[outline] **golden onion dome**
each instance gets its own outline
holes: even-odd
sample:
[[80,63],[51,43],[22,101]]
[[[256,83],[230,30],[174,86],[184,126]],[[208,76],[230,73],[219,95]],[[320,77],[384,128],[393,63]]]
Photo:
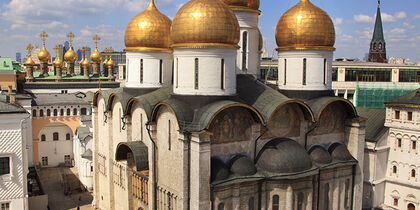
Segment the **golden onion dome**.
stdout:
[[65,61],[70,63],[74,63],[77,59],[77,55],[72,48],[71,46],[70,49],[65,53],[64,58]]
[[156,8],[153,0],[151,0],[147,8],[142,12],[138,14],[130,20],[125,32],[125,40],[126,51],[150,51],[167,52],[171,52],[170,45],[170,33],[171,21],[168,17],[163,14]]
[[30,67],[34,66],[35,64],[35,63],[31,57],[31,55],[29,54],[27,59],[24,65]]
[[113,68],[115,65],[114,61],[113,61],[111,57],[107,62],[106,65],[108,68]]
[[220,0],[229,5],[233,11],[247,11],[247,9],[256,10],[260,9],[259,8],[260,2],[259,0]]
[[59,57],[58,55],[55,60],[54,59],[53,64],[55,68],[59,68],[62,67],[63,63]]
[[171,29],[172,48],[238,48],[238,44],[240,35],[239,30],[239,25],[236,17],[230,8],[224,3],[219,0],[191,0],[181,7],[174,18]]
[[90,62],[86,57],[81,64],[84,68],[89,68],[90,66]]
[[48,62],[50,59],[51,58],[50,53],[46,50],[45,45],[39,52],[37,55],[39,60],[44,63]]
[[103,58],[101,53],[99,52],[97,48],[96,48],[94,52],[92,54],[91,52],[90,59],[93,60],[91,61],[95,63],[99,63],[101,62]]
[[107,65],[108,59],[105,57],[105,59],[102,63],[104,64],[102,64],[105,68]]
[[334,46],[335,40],[335,29],[332,20],[326,12],[314,5],[308,0],[300,0],[300,2],[284,13],[278,22],[275,35],[278,48],[277,50],[330,50],[335,50]]

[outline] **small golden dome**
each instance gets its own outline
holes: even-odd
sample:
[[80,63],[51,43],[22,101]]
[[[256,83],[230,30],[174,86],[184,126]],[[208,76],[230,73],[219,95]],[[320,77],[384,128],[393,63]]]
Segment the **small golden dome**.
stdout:
[[233,11],[238,10],[240,10],[244,8],[247,9],[257,10],[259,9],[260,1],[258,0],[220,0],[229,5]]
[[130,20],[125,32],[125,41],[126,51],[150,51],[167,52],[171,52],[170,47],[170,33],[171,21],[168,17],[163,14],[156,8],[153,0],[151,0],[147,8],[142,12],[138,14]]
[[102,64],[105,68],[107,66],[108,58],[106,56],[105,59],[102,63]]
[[219,0],[191,0],[181,7],[174,18],[171,29],[172,48],[238,48],[238,44],[240,35],[239,30],[239,25],[235,15],[227,5]]
[[335,40],[335,29],[332,20],[326,12],[314,5],[308,0],[300,0],[300,2],[284,13],[278,22],[275,35],[278,48],[276,50],[295,50],[293,49],[302,50],[335,50],[334,46]]
[[99,49],[95,49],[95,50],[92,54],[91,52],[90,59],[93,60],[91,61],[95,63],[99,63],[101,62],[103,58],[102,55],[98,50]]
[[46,50],[45,45],[37,55],[39,60],[44,63],[48,62],[49,61],[51,57],[49,52]]
[[58,55],[55,60],[54,59],[53,64],[55,68],[59,68],[62,67],[63,63]]
[[29,54],[27,59],[25,63],[25,66],[31,67],[35,65],[35,63],[31,57],[31,55]]
[[106,64],[107,68],[111,68],[109,67],[113,68],[115,65],[114,61],[113,61],[111,57],[107,62]]
[[72,48],[71,46],[70,49],[66,52],[64,56],[64,60],[69,63],[74,63],[77,59],[77,55]]
[[81,64],[84,68],[89,68],[90,66],[90,62],[86,57]]

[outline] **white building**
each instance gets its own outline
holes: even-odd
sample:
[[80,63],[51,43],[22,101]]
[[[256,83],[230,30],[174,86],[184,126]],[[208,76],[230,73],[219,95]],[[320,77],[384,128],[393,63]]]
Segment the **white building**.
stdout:
[[93,172],[92,151],[93,147],[92,146],[93,142],[92,139],[91,116],[85,116],[81,121],[82,125],[76,129],[75,137],[73,141],[74,165],[78,170],[79,179],[82,185],[88,190],[93,190]]
[[0,209],[4,210],[13,209],[17,209],[28,210],[28,196],[27,181],[28,167],[27,142],[31,140],[26,138],[31,131],[28,127],[31,123],[29,115],[24,108],[8,102],[6,102],[4,95],[0,95],[1,99],[0,100],[0,187]]
[[364,179],[364,197],[363,206],[367,209],[375,208],[390,209],[403,209],[412,210],[420,208],[420,183],[418,178],[420,171],[420,157],[419,153],[420,135],[420,88],[385,104],[387,110],[380,110],[366,109],[361,115],[368,118],[367,133],[367,142],[365,150]]

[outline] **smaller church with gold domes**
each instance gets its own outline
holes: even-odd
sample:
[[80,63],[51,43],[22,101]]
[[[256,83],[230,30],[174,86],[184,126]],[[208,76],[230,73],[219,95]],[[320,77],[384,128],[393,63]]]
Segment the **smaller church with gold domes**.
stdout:
[[281,16],[275,32],[279,63],[278,80],[275,85],[267,85],[258,80],[260,58],[262,46],[262,36],[258,28],[259,0],[190,0],[181,7],[172,21],[158,10],[155,1],[151,0],[147,8],[134,17],[128,24],[125,33],[127,75],[124,88],[97,91],[93,98],[93,123],[94,207],[100,209],[142,209],[210,209],[214,210],[249,209],[277,210],[282,209],[308,210],[313,209],[362,209],[364,143],[365,135],[365,119],[359,117],[351,101],[335,96],[331,88],[332,78],[332,63],[335,39],[334,25],[328,14],[308,0],[301,0]]

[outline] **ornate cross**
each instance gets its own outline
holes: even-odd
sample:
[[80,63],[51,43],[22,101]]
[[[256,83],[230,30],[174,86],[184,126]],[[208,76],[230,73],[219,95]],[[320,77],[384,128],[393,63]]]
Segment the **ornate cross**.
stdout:
[[101,39],[98,35],[97,33],[93,38],[94,42],[95,41],[96,48],[97,50],[98,42],[98,41],[102,40]]
[[38,36],[40,36],[43,42],[44,47],[45,46],[45,42],[47,37],[48,37],[48,34],[44,31]]
[[30,44],[26,47],[26,50],[28,50],[28,58],[31,54],[31,50],[32,51],[34,47]]
[[75,35],[71,32],[70,31],[67,35],[68,39],[69,37],[70,46],[72,46],[73,37],[74,39]]
[[58,57],[59,50],[62,48],[58,45],[54,45],[56,46],[53,48],[56,52],[56,57]]

